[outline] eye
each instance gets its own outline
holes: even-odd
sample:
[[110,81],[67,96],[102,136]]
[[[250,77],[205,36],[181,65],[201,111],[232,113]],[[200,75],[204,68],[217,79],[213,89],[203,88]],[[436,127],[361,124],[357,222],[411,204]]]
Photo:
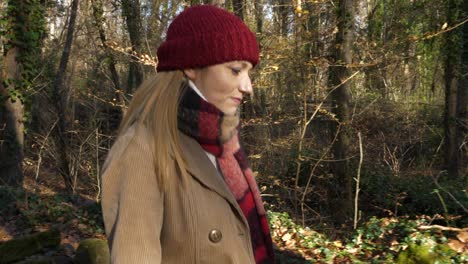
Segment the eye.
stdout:
[[240,68],[236,68],[232,67],[234,68],[230,68],[233,74],[236,75],[240,75],[238,74],[242,71],[241,70]]

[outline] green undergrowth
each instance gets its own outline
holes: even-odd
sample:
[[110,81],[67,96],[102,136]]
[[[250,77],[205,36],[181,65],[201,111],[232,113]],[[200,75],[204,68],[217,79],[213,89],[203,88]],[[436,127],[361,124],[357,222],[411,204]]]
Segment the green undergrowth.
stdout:
[[[367,173],[363,173],[361,184],[362,193],[361,197],[363,210],[367,212],[376,214],[384,212],[383,210],[377,210],[374,208],[387,208],[386,213],[393,215],[418,215],[423,214],[427,215],[444,214],[458,215],[463,214],[468,203],[468,195],[465,181],[462,177],[454,179],[447,177],[442,177],[438,179],[427,175],[397,176],[387,174]],[[456,225],[463,225],[468,223],[466,219],[460,219]]]
[[442,231],[438,229],[422,229],[429,226],[430,219],[423,217],[415,219],[401,218],[371,218],[343,239],[331,240],[327,236],[308,227],[302,227],[294,222],[287,213],[281,213],[268,211],[274,241],[279,248],[279,252],[286,251],[292,251],[297,252],[301,255],[303,260],[298,262],[297,257],[290,262],[279,254],[280,263],[391,263],[406,264],[417,263],[423,264],[468,263],[468,253],[457,247],[461,242],[456,238],[463,232],[466,237],[466,232]]
[[86,237],[104,233],[101,212],[100,204],[92,201],[83,202],[75,198],[71,198],[65,194],[52,193],[48,195],[32,192],[22,189],[17,189],[6,186],[0,186],[0,212],[2,216],[1,220],[5,225],[8,221],[14,223],[19,234],[31,232],[37,229],[41,229],[45,226],[61,226],[67,229],[76,229]]
[[[287,213],[272,212],[268,213],[273,239],[277,248],[277,255],[278,263],[292,264],[299,263],[390,263],[404,264],[419,263],[425,264],[450,263],[468,263],[468,254],[463,251],[464,242],[459,242],[468,236],[468,230],[459,228],[452,231],[443,231],[439,228],[431,229],[424,229],[424,227],[434,227],[428,217],[420,217],[412,219],[407,217],[381,218],[374,217],[360,224],[357,229],[353,231],[340,233],[342,237],[331,236],[313,227],[303,227],[293,221]],[[103,234],[102,218],[99,204],[95,203],[83,204],[57,193],[49,196],[41,195],[23,190],[19,191],[8,187],[0,186],[0,210],[3,224],[13,221],[17,224],[17,229],[23,229],[23,233],[34,232],[35,227],[54,226],[61,226],[69,232],[73,230],[79,233],[81,238],[91,237]],[[19,225],[19,218],[23,224]]]

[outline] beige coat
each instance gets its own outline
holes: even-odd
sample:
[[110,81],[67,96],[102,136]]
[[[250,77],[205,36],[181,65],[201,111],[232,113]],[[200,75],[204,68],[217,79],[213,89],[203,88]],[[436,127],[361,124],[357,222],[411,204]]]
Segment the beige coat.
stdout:
[[112,263],[119,264],[172,263],[176,264],[195,263],[209,263],[224,264],[231,263],[244,264],[255,263],[251,244],[248,224],[239,206],[220,175],[199,144],[195,140],[179,133],[183,152],[187,160],[190,177],[186,191],[182,189],[179,175],[169,175],[165,183],[168,191],[160,192],[154,170],[152,151],[150,147],[151,136],[143,126],[134,125],[121,137],[116,142],[109,153],[103,169],[102,182],[102,205],[105,227],[111,250]]

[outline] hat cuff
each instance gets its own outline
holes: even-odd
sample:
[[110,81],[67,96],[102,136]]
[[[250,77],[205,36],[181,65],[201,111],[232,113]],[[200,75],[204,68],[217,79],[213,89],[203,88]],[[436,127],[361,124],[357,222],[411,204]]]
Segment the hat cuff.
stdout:
[[157,71],[167,71],[180,69],[199,68],[231,61],[242,60],[251,62],[254,66],[258,63],[259,57],[259,50],[255,35],[249,31],[230,31],[232,32],[215,33],[217,32],[206,33],[188,37],[167,41],[162,44],[157,51],[159,63],[158,61]]

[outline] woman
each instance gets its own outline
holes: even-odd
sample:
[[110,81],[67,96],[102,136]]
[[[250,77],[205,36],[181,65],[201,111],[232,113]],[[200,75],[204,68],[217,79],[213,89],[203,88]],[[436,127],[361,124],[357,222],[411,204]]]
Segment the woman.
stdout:
[[213,6],[196,6],[187,9],[177,16],[169,27],[166,39],[158,49],[158,73],[139,87],[121,124],[119,135],[107,158],[102,175],[102,202],[104,221],[110,244],[112,263],[269,263],[274,263],[272,244],[265,213],[257,187],[244,153],[239,143],[239,106],[244,96],[252,92],[249,70],[257,64],[259,57],[258,44],[254,35],[240,19],[228,12]]

